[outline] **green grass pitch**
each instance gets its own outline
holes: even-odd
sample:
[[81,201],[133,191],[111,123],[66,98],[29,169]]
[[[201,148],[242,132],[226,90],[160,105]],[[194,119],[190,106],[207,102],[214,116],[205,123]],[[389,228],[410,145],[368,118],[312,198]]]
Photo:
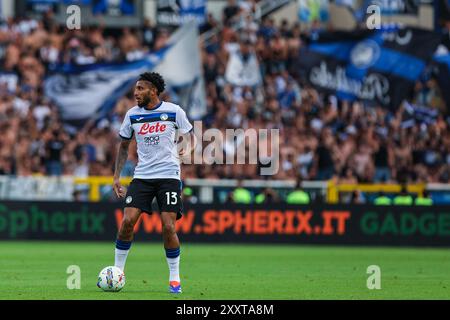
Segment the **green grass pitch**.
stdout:
[[[114,263],[114,243],[74,242],[19,242],[1,241],[0,249],[0,299],[160,299],[220,299],[257,300],[283,299],[450,299],[450,249],[433,249],[305,246],[301,245],[251,245],[182,243],[181,272],[183,291],[182,295],[172,295],[167,292],[168,282],[168,270],[162,244],[135,242],[128,257],[126,269],[126,284],[123,290],[116,293],[104,292],[96,287],[97,275],[102,268]],[[371,290],[367,289],[367,268],[371,265],[378,265],[381,269],[381,290]],[[69,276],[66,272],[68,265],[78,265],[81,270],[81,289],[68,290],[66,283]]]

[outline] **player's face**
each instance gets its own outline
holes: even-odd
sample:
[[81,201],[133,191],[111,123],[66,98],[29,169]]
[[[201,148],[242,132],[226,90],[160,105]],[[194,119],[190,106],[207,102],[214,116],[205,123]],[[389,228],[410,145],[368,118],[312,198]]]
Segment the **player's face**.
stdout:
[[154,100],[154,99],[156,88],[148,82],[146,81],[138,81],[136,84],[134,92],[134,96],[139,107],[143,107],[147,106],[150,102]]

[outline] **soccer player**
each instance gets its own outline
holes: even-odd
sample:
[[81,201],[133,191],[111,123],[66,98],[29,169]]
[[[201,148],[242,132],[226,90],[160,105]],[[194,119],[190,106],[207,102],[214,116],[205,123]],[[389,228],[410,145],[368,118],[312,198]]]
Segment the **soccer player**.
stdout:
[[[133,228],[142,212],[152,214],[151,204],[155,196],[159,205],[165,251],[169,269],[169,292],[174,293],[182,293],[179,273],[180,253],[180,245],[178,237],[175,231],[175,222],[182,217],[180,166],[180,160],[191,153],[196,144],[196,140],[192,130],[193,128],[187,118],[185,111],[178,105],[160,100],[159,95],[165,90],[165,83],[160,74],[153,72],[141,74],[135,86],[134,95],[138,105],[127,111],[119,133],[121,140],[116,160],[113,187],[116,194],[119,198],[125,197],[125,203],[124,216],[117,236],[115,254],[115,265],[123,271],[133,238]],[[120,182],[120,174],[128,156],[128,148],[134,134],[137,144],[138,162],[132,181],[126,193]]]

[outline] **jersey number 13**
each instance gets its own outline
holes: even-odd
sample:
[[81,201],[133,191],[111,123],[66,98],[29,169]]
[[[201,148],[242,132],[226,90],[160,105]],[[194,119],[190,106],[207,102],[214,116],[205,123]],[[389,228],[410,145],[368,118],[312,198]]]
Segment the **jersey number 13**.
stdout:
[[167,205],[173,205],[177,204],[177,192],[166,192],[167,201]]

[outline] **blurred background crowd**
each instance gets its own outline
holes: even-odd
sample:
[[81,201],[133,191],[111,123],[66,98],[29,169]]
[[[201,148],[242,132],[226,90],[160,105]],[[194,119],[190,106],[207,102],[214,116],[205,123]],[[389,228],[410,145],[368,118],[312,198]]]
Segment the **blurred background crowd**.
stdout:
[[[412,183],[421,182],[435,182],[448,183],[450,179],[450,120],[442,94],[435,79],[424,76],[416,84],[410,101],[438,111],[438,115],[432,123],[407,126],[403,124],[405,111],[403,104],[394,112],[380,106],[369,106],[360,101],[351,102],[339,99],[335,96],[322,94],[309,85],[298,80],[295,75],[295,62],[306,37],[329,26],[319,23],[305,28],[298,22],[283,21],[279,24],[269,17],[257,23],[247,14],[254,9],[255,1],[230,1],[224,9],[221,20],[216,20],[211,13],[201,31],[206,32],[220,25],[222,30],[208,41],[203,43],[201,56],[206,87],[207,113],[202,119],[204,129],[213,128],[223,130],[230,128],[280,129],[280,171],[269,179],[325,180],[333,179],[339,183],[390,182]],[[0,83],[0,175],[30,176],[37,175],[112,176],[119,137],[117,132],[127,110],[135,105],[132,90],[118,101],[113,112],[100,121],[86,123],[79,131],[67,126],[61,121],[57,106],[43,95],[43,81],[56,65],[79,65],[104,62],[133,61],[164,46],[169,38],[172,30],[159,27],[148,19],[141,28],[124,28],[114,32],[104,27],[91,27],[70,31],[55,22],[49,11],[41,21],[25,17],[10,18],[0,23],[0,68],[3,73],[17,75],[16,83]],[[263,81],[263,87],[258,89],[230,84],[224,78],[230,51],[237,47],[244,56],[252,52],[256,53]],[[238,179],[259,179],[258,164],[201,166],[187,164],[183,168],[183,178]],[[134,142],[122,175],[131,177],[137,161]],[[171,100],[170,93],[164,93],[162,99]],[[235,30],[236,23],[240,24],[239,30]]]

